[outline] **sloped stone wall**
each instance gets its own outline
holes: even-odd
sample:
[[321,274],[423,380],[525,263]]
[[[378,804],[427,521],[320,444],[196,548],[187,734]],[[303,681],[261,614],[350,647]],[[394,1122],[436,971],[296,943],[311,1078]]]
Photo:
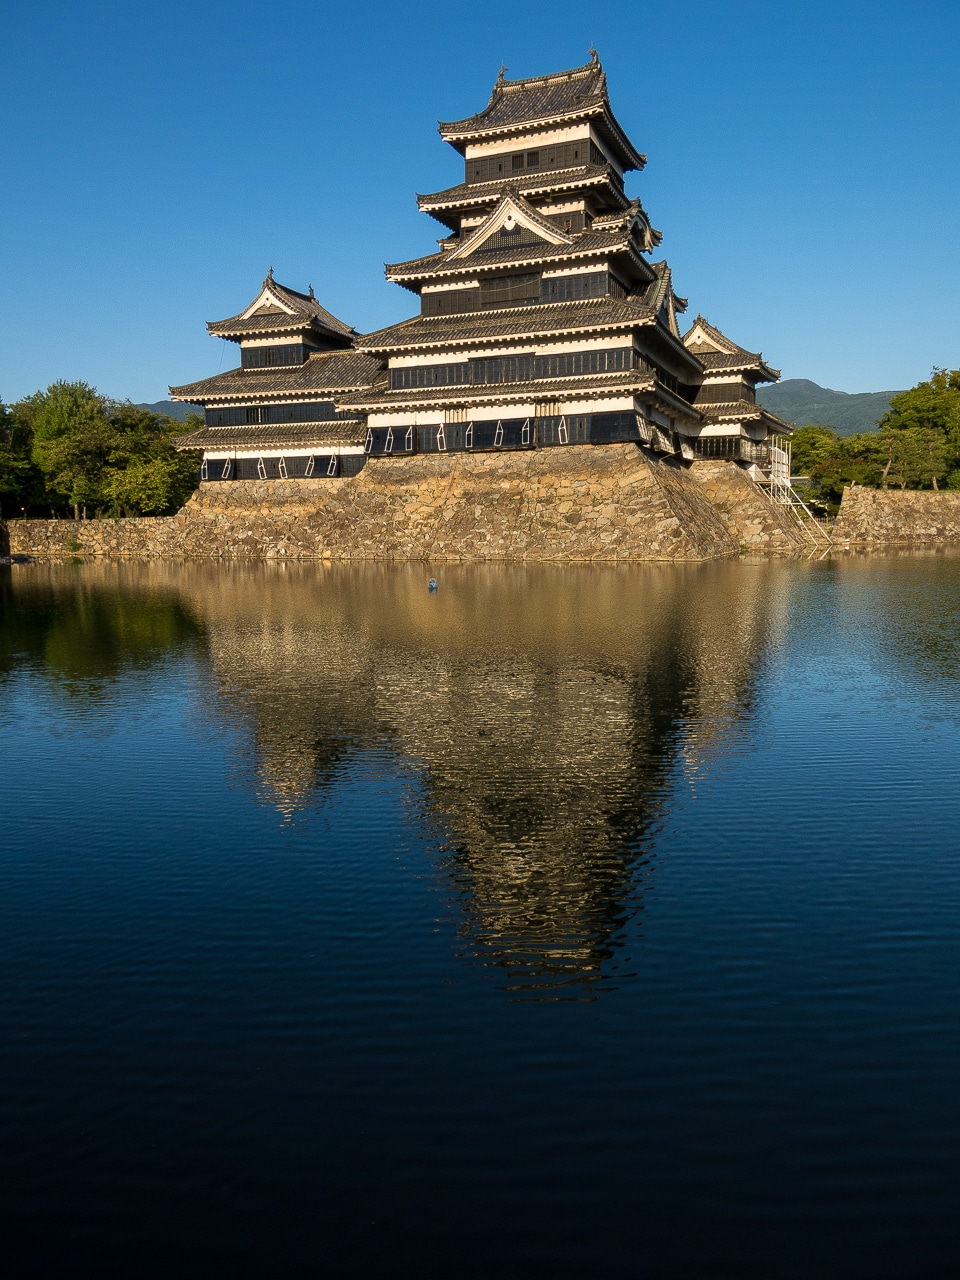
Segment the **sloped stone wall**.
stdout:
[[847,541],[857,544],[916,544],[960,542],[960,491],[912,491],[874,490],[856,486],[845,488],[833,533],[834,541]]
[[32,520],[10,522],[11,551],[39,555],[85,554],[136,557],[223,557],[367,559],[652,560],[701,560],[735,554],[741,545],[777,550],[790,549],[789,539],[777,537],[776,513],[759,489],[732,464],[711,464],[711,472],[695,476],[690,469],[653,457],[630,443],[564,450],[371,459],[358,477],[341,480],[238,481],[204,484],[176,517],[81,522]]
[[705,495],[730,535],[742,547],[752,552],[791,552],[804,549],[808,544],[800,528],[784,509],[776,504],[740,467],[730,462],[704,460],[692,463],[689,474],[703,486]]

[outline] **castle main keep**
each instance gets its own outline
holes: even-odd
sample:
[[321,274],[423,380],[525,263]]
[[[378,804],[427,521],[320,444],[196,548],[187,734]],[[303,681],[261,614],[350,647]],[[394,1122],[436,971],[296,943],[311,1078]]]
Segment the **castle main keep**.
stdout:
[[374,458],[390,464],[418,458],[428,477],[430,456],[574,449],[588,474],[598,446],[633,444],[649,459],[685,469],[700,459],[723,460],[762,483],[769,463],[771,437],[791,430],[756,403],[755,386],[780,376],[758,354],[744,350],[699,315],[684,335],[678,322],[688,303],[676,294],[667,262],[650,260],[661,241],[641,202],[625,195],[624,174],[646,165],[611,110],[604,71],[594,51],[585,67],[512,82],[501,72],[486,107],[475,116],[439,125],[440,135],[464,158],[464,181],[447,190],[417,197],[419,206],[445,228],[437,253],[386,267],[387,277],[417,297],[420,314],[375,333],[362,335],[327,311],[313,294],[281,285],[269,272],[255,298],[239,315],[207,325],[210,332],[240,346],[239,368],[170,390],[174,398],[203,406],[206,425],[179,441],[180,448],[203,449],[201,480],[210,485],[240,481],[355,480]]

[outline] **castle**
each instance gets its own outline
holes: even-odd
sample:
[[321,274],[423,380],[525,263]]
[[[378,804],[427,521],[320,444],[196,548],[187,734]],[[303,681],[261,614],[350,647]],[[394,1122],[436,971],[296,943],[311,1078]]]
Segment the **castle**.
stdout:
[[687,302],[675,293],[668,263],[649,259],[661,241],[640,201],[624,194],[624,174],[646,165],[613,114],[601,61],[593,50],[585,67],[512,82],[501,72],[484,111],[438,127],[441,135],[464,159],[464,182],[417,201],[446,230],[436,253],[386,267],[387,278],[418,296],[420,314],[374,333],[362,335],[327,311],[314,295],[283,286],[269,272],[254,300],[239,315],[207,325],[210,332],[240,346],[240,368],[170,390],[174,398],[204,407],[205,426],[178,441],[179,448],[203,450],[202,482],[356,477],[371,458],[577,449],[589,468],[589,445],[634,444],[648,457],[683,469],[699,459],[725,460],[762,483],[768,475],[772,438],[791,429],[756,403],[756,385],[778,379],[778,372],[698,316],[684,335],[678,324]]

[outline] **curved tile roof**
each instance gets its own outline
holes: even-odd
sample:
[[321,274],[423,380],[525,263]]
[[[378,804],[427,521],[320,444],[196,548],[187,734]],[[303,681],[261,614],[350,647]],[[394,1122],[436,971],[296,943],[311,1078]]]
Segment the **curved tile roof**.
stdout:
[[363,337],[359,342],[362,350],[383,352],[413,348],[443,347],[460,343],[487,342],[493,339],[513,338],[530,339],[540,335],[564,335],[655,323],[656,313],[638,301],[605,297],[535,305],[443,316],[418,316]]
[[353,444],[363,443],[366,428],[359,420],[333,422],[285,424],[269,424],[223,427],[203,427],[191,434],[175,438],[174,447],[179,450],[203,449],[209,451],[226,450],[230,451],[264,447],[296,447]]
[[[619,201],[625,206],[629,203],[621,188],[611,177],[614,171],[608,165],[581,165],[563,169],[541,171],[512,176],[510,182],[518,191],[527,195],[570,188],[608,183],[615,192]],[[416,196],[420,210],[429,212],[435,208],[460,207],[469,203],[488,202],[494,197],[498,198],[505,184],[503,179],[483,182],[463,183],[436,193]]]
[[622,150],[628,167],[643,168],[646,158],[636,151],[610,110],[605,74],[596,51],[591,49],[590,61],[583,66],[566,71],[512,81],[508,81],[502,68],[487,105],[481,112],[457,121],[439,122],[439,133],[447,141],[461,150],[470,137],[494,133],[509,133],[540,122],[572,120],[586,116],[602,117],[609,132]]
[[265,394],[298,395],[305,393],[345,391],[372,384],[381,372],[383,362],[368,354],[354,350],[314,353],[301,366],[285,366],[266,369],[236,369],[190,384],[170,388],[171,397],[199,404],[211,399],[259,397]]
[[644,262],[631,246],[631,232],[629,228],[615,232],[587,231],[577,234],[571,244],[550,244],[545,241],[497,249],[478,248],[475,253],[454,257],[447,251],[406,262],[386,265],[387,278],[399,281],[403,277],[413,280],[429,275],[443,275],[472,273],[514,263],[520,265],[530,262],[547,264],[559,260],[609,252],[632,251],[638,262]]
[[352,338],[356,331],[321,306],[313,295],[312,288],[307,295],[282,285],[273,279],[271,268],[262,285],[256,301],[266,292],[273,294],[284,306],[290,306],[290,312],[268,304],[247,317],[242,313],[221,321],[207,322],[208,331],[215,336],[241,335],[250,332],[295,330],[317,327],[344,338]]
[[449,402],[460,403],[468,400],[472,405],[488,402],[494,404],[506,401],[527,401],[535,397],[590,397],[607,393],[627,394],[652,388],[654,384],[653,371],[636,369],[606,373],[498,383],[472,384],[397,390],[385,389],[369,396],[354,394],[345,396],[341,402],[348,409],[378,410],[442,405]]

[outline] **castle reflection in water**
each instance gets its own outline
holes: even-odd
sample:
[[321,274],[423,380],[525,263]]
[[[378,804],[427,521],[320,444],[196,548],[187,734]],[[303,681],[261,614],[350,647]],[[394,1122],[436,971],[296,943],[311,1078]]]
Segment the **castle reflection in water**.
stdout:
[[604,985],[623,961],[620,947],[652,873],[650,846],[674,794],[732,747],[749,708],[760,656],[774,624],[776,568],[743,565],[584,567],[444,567],[437,594],[428,593],[426,566],[151,565],[84,566],[85,617],[95,600],[124,601],[140,617],[146,608],[176,610],[182,639],[202,654],[204,705],[241,728],[249,747],[240,764],[244,783],[288,820],[320,804],[362,758],[408,770],[413,820],[428,834],[456,916],[461,953],[503,969],[508,987],[533,994],[577,995]]

